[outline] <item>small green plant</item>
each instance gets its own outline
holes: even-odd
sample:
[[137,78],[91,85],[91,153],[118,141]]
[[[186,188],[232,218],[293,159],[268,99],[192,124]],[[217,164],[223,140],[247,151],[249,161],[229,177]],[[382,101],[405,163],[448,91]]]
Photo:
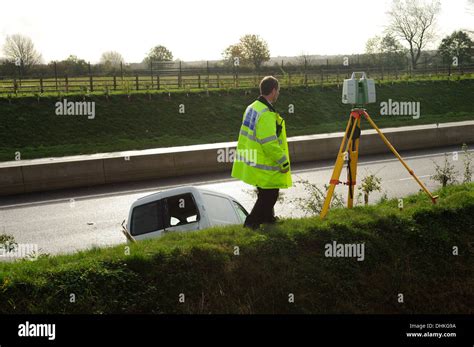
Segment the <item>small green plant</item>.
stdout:
[[15,242],[14,237],[12,235],[4,234],[0,234],[0,244],[4,244],[8,242]]
[[[299,197],[293,200],[293,204],[294,203],[308,216],[315,215],[319,215],[322,209],[329,187],[329,185],[325,184],[322,189],[316,184],[309,182],[308,180],[300,179],[294,183],[303,185],[305,192],[310,196],[304,197]],[[344,201],[342,195],[334,192],[330,207],[333,208],[344,207]]]
[[0,234],[0,250],[7,253],[13,250],[17,247],[17,244],[13,236],[12,235],[4,234]]
[[389,200],[387,193],[388,192],[383,192],[381,197],[380,198],[379,203],[385,202]]
[[359,187],[360,194],[362,194],[364,198],[364,204],[367,205],[369,204],[369,196],[372,192],[376,191],[381,192],[381,178],[377,176],[375,175],[377,174],[368,174],[361,180],[361,184]]
[[435,174],[431,176],[431,179],[438,182],[442,184],[442,187],[446,187],[449,184],[454,184],[456,181],[456,177],[457,173],[455,169],[454,165],[449,163],[448,156],[445,152],[444,158],[444,162],[442,166],[434,161],[433,162],[435,166]]
[[472,153],[469,153],[467,144],[463,143],[462,149],[464,154],[463,163],[464,167],[463,176],[463,183],[467,183],[471,182],[472,176],[471,159],[472,161],[471,154]]

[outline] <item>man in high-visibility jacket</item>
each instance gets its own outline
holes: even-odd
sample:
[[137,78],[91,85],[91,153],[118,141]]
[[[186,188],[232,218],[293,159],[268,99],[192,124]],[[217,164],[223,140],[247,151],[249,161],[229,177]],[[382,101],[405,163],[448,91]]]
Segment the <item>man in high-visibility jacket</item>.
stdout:
[[292,186],[290,164],[284,119],[275,111],[273,104],[278,98],[280,90],[278,80],[270,75],[260,81],[260,97],[248,106],[243,116],[234,163],[233,162],[232,176],[258,188],[258,198],[250,214],[246,219],[244,226],[255,229],[264,223],[272,224],[276,221],[274,214],[274,206],[278,198],[280,188],[288,188]]

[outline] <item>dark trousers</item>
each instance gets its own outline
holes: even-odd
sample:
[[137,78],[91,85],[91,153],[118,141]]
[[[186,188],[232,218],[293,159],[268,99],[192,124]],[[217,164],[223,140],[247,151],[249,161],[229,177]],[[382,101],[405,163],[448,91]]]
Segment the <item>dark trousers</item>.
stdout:
[[279,189],[266,189],[258,188],[258,197],[256,202],[251,212],[247,217],[244,224],[245,227],[258,228],[260,224],[267,223],[275,223],[274,206],[278,198],[279,193]]

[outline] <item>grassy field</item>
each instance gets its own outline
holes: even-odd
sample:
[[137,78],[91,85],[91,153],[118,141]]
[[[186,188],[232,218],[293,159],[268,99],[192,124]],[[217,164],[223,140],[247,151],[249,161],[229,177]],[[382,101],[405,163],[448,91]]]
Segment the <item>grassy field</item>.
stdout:
[[[197,232],[169,234],[159,239],[143,241],[130,246],[130,254],[125,253],[125,245],[102,249],[95,249],[70,255],[40,257],[35,261],[22,261],[14,263],[0,263],[0,313],[231,313],[474,313],[474,267],[472,241],[474,218],[474,184],[447,187],[440,191],[439,203],[433,206],[423,193],[404,198],[404,210],[398,210],[398,200],[390,200],[374,206],[332,210],[326,219],[312,218],[283,220],[280,224],[252,231],[236,226],[217,228]],[[334,241],[341,243],[365,243],[365,256],[363,262],[352,258],[333,258],[325,256],[325,245]],[[179,294],[185,294],[185,303],[178,302]],[[404,303],[398,302],[399,294],[404,294]],[[70,303],[71,294],[75,294],[76,302]],[[294,303],[289,302],[289,293],[294,295]],[[453,254],[453,246],[458,247],[458,255]]]
[[[106,95],[97,93],[86,96],[76,95],[0,98],[0,161],[15,160],[15,152],[20,152],[23,159],[162,147],[229,141],[236,141],[243,111],[258,95],[257,89],[229,89],[208,91],[145,92]],[[455,81],[402,81],[379,84],[377,91],[378,102],[390,100],[399,101],[415,101],[421,103],[421,117],[416,120],[409,116],[382,116],[378,114],[380,107],[378,103],[368,106],[369,112],[380,127],[426,124],[474,119],[474,79],[462,79]],[[341,131],[345,129],[350,107],[341,104],[341,86],[332,85],[323,87],[301,87],[283,88],[276,106],[286,117],[288,136]],[[89,119],[85,116],[56,116],[55,103],[64,98],[73,101],[94,101],[96,105],[96,119]],[[294,114],[288,114],[289,104],[294,105]],[[179,113],[179,105],[184,105],[185,114]]]

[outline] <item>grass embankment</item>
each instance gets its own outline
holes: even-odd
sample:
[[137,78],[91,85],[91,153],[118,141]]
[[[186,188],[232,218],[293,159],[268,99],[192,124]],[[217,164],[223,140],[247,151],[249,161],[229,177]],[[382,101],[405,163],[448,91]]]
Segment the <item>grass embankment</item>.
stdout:
[[[257,90],[230,89],[217,91],[203,92],[142,93],[127,95],[114,94],[107,99],[104,95],[91,95],[85,99],[96,103],[95,119],[89,119],[85,116],[56,116],[54,104],[65,97],[70,101],[80,101],[84,98],[78,95],[41,97],[38,101],[35,97],[0,98],[0,161],[15,160],[15,153],[20,152],[22,159],[81,154],[231,141],[236,141],[243,111],[247,105],[253,101],[257,94]],[[474,119],[474,79],[464,79],[457,81],[428,81],[384,83],[377,87],[377,104],[369,105],[368,110],[380,127],[426,124]],[[350,108],[341,104],[341,89],[335,86],[317,87],[283,89],[276,105],[278,109],[286,115],[288,136],[344,131]],[[421,117],[415,120],[410,116],[379,116],[380,102],[389,100],[397,101],[415,101],[421,103]],[[288,114],[288,104],[293,104],[295,113]],[[179,107],[182,103],[185,113],[179,114]],[[363,121],[363,128],[367,128],[367,124]]]
[[[440,202],[435,206],[422,194],[404,198],[404,211],[398,209],[398,201],[392,200],[374,206],[332,210],[324,222],[317,218],[286,220],[276,226],[269,226],[256,232],[235,226],[188,233],[171,234],[159,239],[143,241],[130,246],[130,256],[124,253],[125,245],[53,257],[41,257],[35,262],[25,261],[0,265],[0,313],[269,313],[474,313],[474,266],[472,250],[474,215],[474,184],[447,187],[440,191]],[[325,245],[332,242],[365,244],[365,257],[362,262],[352,258],[325,258]],[[178,302],[180,293],[185,294],[185,303]],[[76,294],[76,303],[70,303],[71,294]],[[294,294],[294,303],[289,303],[289,293]],[[453,247],[458,247],[459,255],[453,255]],[[404,303],[399,303],[399,294],[403,294]],[[239,247],[239,255],[235,255],[235,245]]]

